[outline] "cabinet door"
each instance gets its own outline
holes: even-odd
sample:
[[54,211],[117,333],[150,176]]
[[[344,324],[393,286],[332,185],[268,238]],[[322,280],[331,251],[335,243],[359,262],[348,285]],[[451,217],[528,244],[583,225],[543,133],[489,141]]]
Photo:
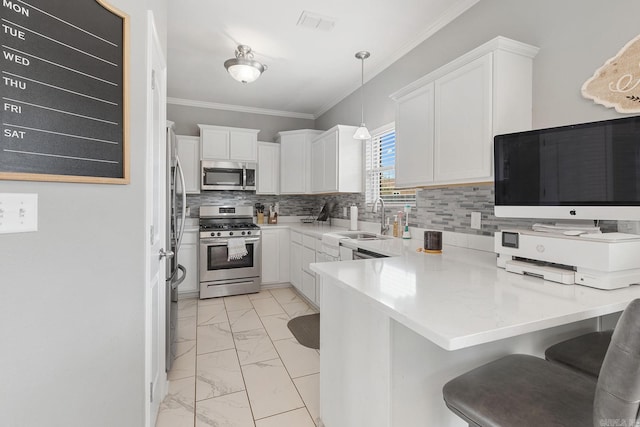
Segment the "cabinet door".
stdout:
[[305,184],[309,171],[305,169],[307,149],[307,143],[303,134],[291,136],[282,137],[280,145],[280,194],[304,194],[306,191]]
[[248,161],[257,162],[257,135],[255,132],[251,132],[238,130],[232,130],[230,133],[230,144],[229,159],[234,160]]
[[309,265],[316,262],[315,254],[316,255],[315,249],[308,248],[303,246],[302,251],[302,270],[304,271],[311,272]]
[[311,301],[315,303],[316,301],[316,289],[315,276],[313,273],[309,273],[303,270],[302,277],[302,293]]
[[[324,178],[322,191],[329,192],[337,192],[338,190],[338,132],[326,136],[323,140]],[[354,169],[357,165],[353,165]]]
[[411,187],[433,183],[434,177],[433,161],[434,139],[434,84],[431,83],[398,100],[396,111],[396,161],[395,165],[396,187]]
[[297,243],[291,243],[290,248],[290,281],[298,290],[302,291],[302,245]]
[[223,160],[229,159],[230,154],[229,150],[230,134],[228,130],[208,129],[201,129],[201,153],[202,159]]
[[289,282],[290,276],[290,233],[289,229],[278,229],[279,251],[279,282],[282,283]]
[[[200,139],[197,137],[178,135],[180,136],[176,136],[177,146],[177,151],[183,171],[185,182],[185,190],[187,194],[196,194],[200,193],[200,156],[199,152],[200,146]],[[178,186],[178,193],[183,189]]]
[[258,172],[256,194],[278,194],[279,180],[279,166],[280,148],[279,144],[260,142],[258,144]]
[[476,180],[486,180],[492,176],[491,165],[492,139],[492,61],[493,53],[481,57],[435,81],[435,136],[434,159],[434,176],[436,182],[472,182]]
[[324,176],[325,178],[324,139],[325,138],[312,142],[311,147],[311,192],[320,192],[324,191],[325,185]]
[[262,247],[262,283],[279,283],[279,247],[278,230],[270,230],[262,229],[262,242],[261,240]]

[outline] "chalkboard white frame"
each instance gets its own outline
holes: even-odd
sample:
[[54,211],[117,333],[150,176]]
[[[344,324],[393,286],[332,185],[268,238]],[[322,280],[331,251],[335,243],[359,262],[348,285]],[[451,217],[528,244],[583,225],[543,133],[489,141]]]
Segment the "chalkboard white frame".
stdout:
[[122,152],[122,170],[121,177],[115,178],[99,176],[81,175],[48,174],[44,171],[41,173],[31,173],[9,172],[0,170],[0,180],[34,181],[55,182],[85,183],[104,184],[130,184],[129,134],[129,30],[129,15],[123,12],[109,4],[104,0],[93,0],[105,9],[122,20],[122,43],[121,47],[122,53],[122,142],[121,146]]

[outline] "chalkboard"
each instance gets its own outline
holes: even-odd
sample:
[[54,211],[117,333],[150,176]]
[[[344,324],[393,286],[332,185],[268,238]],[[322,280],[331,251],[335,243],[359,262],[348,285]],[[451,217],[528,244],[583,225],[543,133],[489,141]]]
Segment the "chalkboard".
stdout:
[[2,48],[1,105],[2,133],[0,141],[0,179],[105,183],[124,184],[129,183],[127,66],[128,60],[128,17],[100,0],[2,0],[1,15]]

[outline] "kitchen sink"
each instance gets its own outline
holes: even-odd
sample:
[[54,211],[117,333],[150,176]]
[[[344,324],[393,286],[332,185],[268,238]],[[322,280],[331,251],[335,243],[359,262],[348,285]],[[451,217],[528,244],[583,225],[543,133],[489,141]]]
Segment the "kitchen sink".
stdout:
[[392,237],[390,236],[379,235],[379,234],[369,232],[354,231],[350,232],[341,232],[336,234],[352,239],[359,240],[381,240],[392,239]]

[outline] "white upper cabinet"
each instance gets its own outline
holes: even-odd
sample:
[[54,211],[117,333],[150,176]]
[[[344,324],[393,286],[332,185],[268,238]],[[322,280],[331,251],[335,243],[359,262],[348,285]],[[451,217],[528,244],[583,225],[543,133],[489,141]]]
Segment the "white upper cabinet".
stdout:
[[354,193],[363,192],[363,141],[354,139],[353,135],[357,128],[352,126],[337,125],[314,139],[311,144],[311,189],[313,193],[334,193],[339,192]]
[[324,132],[320,131],[312,130],[296,130],[294,131],[285,131],[277,133],[276,142],[280,143],[280,194],[311,194],[311,140]]
[[[200,137],[176,135],[177,148],[177,152],[184,175],[185,185],[184,191],[188,194],[196,194],[200,193]],[[179,187],[178,187],[178,193],[183,190]]]
[[206,160],[229,160],[257,162],[257,136],[260,130],[206,125],[199,125],[200,130],[201,152],[201,159]]
[[462,180],[489,180],[492,176],[491,164],[492,136],[492,53],[489,53],[435,81],[435,125],[434,150],[433,155],[434,163],[434,180],[438,182],[448,182]]
[[[396,187],[411,187],[432,183],[434,179],[433,160],[434,138],[434,83],[432,82],[397,101],[396,132],[396,164],[395,168],[396,178]],[[398,144],[397,140],[402,140],[402,144]]]
[[532,62],[539,48],[502,37],[497,37],[416,81],[390,96],[396,101],[396,162],[397,186],[402,187],[489,182],[493,181],[493,135],[531,129],[532,113]]
[[256,194],[268,194],[275,195],[279,194],[280,168],[279,169],[280,159],[280,144],[264,142],[258,141],[258,154],[257,177],[257,181]]

